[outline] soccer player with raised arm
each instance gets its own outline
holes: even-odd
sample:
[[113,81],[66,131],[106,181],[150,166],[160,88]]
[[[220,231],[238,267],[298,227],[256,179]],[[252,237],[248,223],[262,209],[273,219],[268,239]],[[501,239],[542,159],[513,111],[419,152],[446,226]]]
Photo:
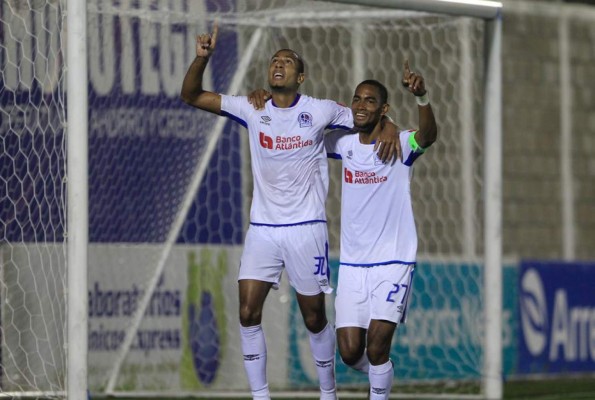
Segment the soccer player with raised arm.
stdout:
[[[256,109],[245,96],[229,96],[206,91],[202,87],[203,75],[209,59],[215,49],[218,28],[215,23],[212,35],[198,35],[196,43],[196,57],[184,77],[181,96],[186,103],[203,110],[230,118],[248,129],[254,187],[250,216],[250,226],[246,235],[239,271],[239,312],[241,345],[246,373],[253,399],[270,399],[266,370],[267,353],[264,334],[261,325],[264,302],[271,288],[277,288],[285,268],[291,286],[295,289],[300,310],[309,334],[310,344],[320,383],[321,400],[336,399],[334,364],[336,339],[333,326],[328,323],[325,310],[325,293],[330,293],[328,259],[328,236],[326,223],[325,204],[328,188],[328,166],[324,151],[323,134],[325,129],[340,127],[350,129],[354,126],[351,110],[332,101],[316,99],[299,93],[298,88],[305,78],[303,61],[297,53],[288,49],[280,50],[272,57],[268,70],[268,80],[273,98],[260,109]],[[388,159],[398,152],[398,134],[394,124],[387,124],[386,132],[382,136],[384,156]]]
[[342,159],[343,172],[341,218],[340,268],[335,302],[337,338],[341,359],[350,367],[368,373],[370,385],[370,400],[389,399],[394,372],[390,354],[392,339],[398,324],[405,322],[416,260],[417,237],[410,195],[410,182],[413,163],[437,139],[437,127],[433,112],[428,100],[423,76],[411,72],[407,61],[404,68],[403,83],[416,97],[419,115],[419,129],[401,131],[402,161],[394,164],[382,162],[375,151],[373,143],[378,139],[381,117],[389,111],[386,87],[374,80],[365,80],[357,86],[351,105],[356,135],[335,131],[325,136],[325,144],[329,157]]

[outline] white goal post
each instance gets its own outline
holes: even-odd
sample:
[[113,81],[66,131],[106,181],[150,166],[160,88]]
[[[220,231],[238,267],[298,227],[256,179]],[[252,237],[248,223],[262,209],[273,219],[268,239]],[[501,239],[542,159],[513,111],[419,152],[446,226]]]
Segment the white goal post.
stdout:
[[87,365],[88,353],[88,290],[85,284],[88,280],[89,205],[88,185],[88,87],[80,82],[88,82],[87,49],[87,6],[85,1],[68,0],[67,7],[67,89],[68,102],[67,111],[67,174],[68,178],[67,217],[67,330],[66,343],[67,361],[66,394],[69,399],[86,399],[88,391],[88,369]]
[[[251,181],[244,132],[228,121],[180,106],[178,95],[183,75],[192,58],[194,35],[207,31],[215,19],[219,20],[222,40],[205,76],[207,86],[222,93],[241,94],[266,85],[262,70],[274,48],[293,47],[305,57],[308,78],[303,93],[348,102],[355,83],[371,77],[390,85],[406,54],[429,79],[438,115],[444,120],[441,141],[422,162],[415,180],[425,183],[427,191],[412,186],[413,197],[419,198],[420,264],[427,264],[427,278],[421,278],[417,308],[396,341],[409,351],[411,370],[399,370],[403,384],[394,390],[394,398],[448,397],[502,399],[502,204],[501,3],[481,0],[348,0],[344,1],[236,0],[97,0],[2,0],[0,11],[0,61],[5,94],[0,95],[2,142],[7,154],[0,154],[0,167],[12,174],[1,182],[10,192],[0,198],[0,235],[0,397],[87,399],[88,392],[102,396],[161,396],[230,397],[246,391],[236,328],[237,291],[234,279],[244,233]],[[280,329],[268,335],[270,385],[277,396],[302,399],[315,391],[293,295],[286,284],[269,301],[265,323]],[[473,318],[482,316],[481,331],[465,330],[449,350],[417,343],[415,327],[434,317],[446,336],[457,328],[440,316],[441,312],[469,328]],[[329,228],[335,259],[338,249],[337,178],[331,178]],[[415,123],[414,109],[395,87],[389,87],[399,123]],[[336,373],[345,398],[361,396],[362,381],[342,369]],[[47,107],[58,122],[46,132],[41,116]],[[457,271],[446,283],[436,283],[448,270]],[[49,200],[41,200],[50,186],[57,194]],[[383,69],[365,62],[376,58]],[[451,202],[424,201],[434,196]],[[438,285],[436,300],[427,296]],[[27,192],[30,178],[37,184]]]

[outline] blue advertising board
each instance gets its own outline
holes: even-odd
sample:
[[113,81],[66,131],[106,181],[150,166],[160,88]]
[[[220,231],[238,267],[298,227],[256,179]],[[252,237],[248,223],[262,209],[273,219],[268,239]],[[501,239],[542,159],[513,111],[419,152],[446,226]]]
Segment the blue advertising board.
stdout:
[[[482,350],[483,342],[483,328],[480,321],[483,317],[483,301],[482,297],[483,273],[481,264],[462,261],[454,262],[421,262],[417,264],[407,322],[398,329],[392,343],[391,358],[394,362],[395,376],[402,381],[436,380],[465,381],[481,379],[483,364]],[[516,284],[518,275],[516,266],[506,264],[503,269],[503,311],[502,319],[503,371],[506,376],[514,372],[517,356],[516,341],[517,331]],[[294,386],[315,385],[316,377],[309,366],[312,362],[307,343],[308,337],[301,318],[297,302],[292,299],[289,325],[290,381]],[[337,355],[336,375],[337,383],[343,385],[360,385],[367,382],[368,376],[348,368]],[[330,259],[331,280],[335,288],[340,267],[337,259]],[[330,298],[327,306],[330,321],[334,320],[334,299]]]
[[540,373],[595,372],[595,263],[580,262],[524,261],[520,265],[519,288],[519,321],[520,331],[518,347],[519,351],[518,372],[525,374]]
[[[173,22],[166,18],[156,22],[135,12],[134,8],[149,7],[156,12],[161,5],[155,2],[134,2],[120,14],[95,12],[89,14],[88,29],[89,82],[83,82],[89,88],[89,238],[92,243],[160,243],[166,239],[185,195],[187,187],[201,159],[208,156],[209,164],[177,241],[181,243],[239,244],[243,240],[241,166],[239,125],[230,122],[226,124],[213,154],[205,154],[206,143],[213,130],[215,116],[188,106],[179,99],[180,87],[186,71],[195,56],[195,34],[209,31],[211,25],[207,22],[209,13],[235,4],[229,1],[183,1],[168,3],[172,13],[192,14],[196,19],[193,23]],[[0,37],[6,45],[0,46],[0,131],[0,168],[8,192],[0,197],[0,237],[12,242],[55,241],[64,241],[66,188],[66,148],[65,143],[68,97],[65,86],[62,9],[49,4],[35,11],[18,9],[19,14],[5,2],[0,2]],[[213,79],[205,76],[205,84],[217,92],[226,93],[237,65],[238,39],[236,31],[221,29],[216,52],[210,62]],[[39,33],[33,41],[31,31]],[[115,7],[126,7],[118,2]]]

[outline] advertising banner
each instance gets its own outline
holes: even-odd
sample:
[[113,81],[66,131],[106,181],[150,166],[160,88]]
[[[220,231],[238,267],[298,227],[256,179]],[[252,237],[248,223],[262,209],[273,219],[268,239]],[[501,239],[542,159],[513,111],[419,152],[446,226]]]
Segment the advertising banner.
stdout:
[[[244,372],[239,338],[237,272],[241,250],[240,246],[194,245],[176,245],[172,251],[163,274],[152,296],[142,322],[134,337],[131,348],[118,375],[116,387],[117,391],[194,392],[208,390],[246,390],[248,386]],[[156,256],[163,249],[153,246],[93,245],[90,250],[91,262],[89,274],[89,386],[92,391],[101,391],[111,373],[125,335],[142,296]],[[287,305],[280,307],[287,298],[287,289],[285,285],[266,303],[263,323],[271,333],[267,338],[271,364],[276,366],[269,369],[269,382],[273,385],[285,385],[287,380]]]
[[520,331],[518,338],[519,360],[518,367],[520,373],[540,373],[595,372],[595,291],[593,285],[595,281],[595,263],[536,261],[523,261],[520,267],[519,287]]
[[[481,264],[461,262],[418,262],[413,282],[413,290],[406,324],[398,328],[393,341],[391,357],[394,363],[395,376],[404,381],[433,380],[457,380],[480,379],[482,366],[483,304],[481,289],[483,284]],[[297,304],[293,301],[291,314],[293,321],[289,328],[291,370],[289,375],[291,383],[296,386],[309,384],[314,385],[316,381],[316,374],[308,347],[308,337],[299,315]],[[503,271],[503,286],[506,291],[503,304],[503,366],[505,374],[513,370],[516,359],[516,325],[516,294],[517,269],[507,265]],[[348,368],[337,356],[337,382],[343,385],[367,383],[368,376]],[[335,286],[340,267],[338,259],[331,259],[332,280]],[[334,297],[326,304],[334,321]]]
[[[174,2],[97,0],[89,3],[88,22],[88,81],[89,97],[88,104],[89,232],[90,242],[113,243],[158,243],[164,241],[200,161],[207,156],[209,164],[180,237],[179,242],[237,244],[243,241],[240,138],[238,124],[226,123],[213,154],[206,154],[206,145],[218,116],[192,108],[179,99],[184,74],[196,55],[195,46],[196,35],[210,31],[209,13],[233,4],[228,1],[178,1]],[[0,167],[8,183],[8,192],[0,197],[0,220],[5,221],[2,232],[8,242],[63,241],[64,235],[66,177],[65,131],[68,97],[64,70],[66,33],[60,2],[52,2],[31,10],[25,2],[0,2],[0,12],[2,45],[0,49],[0,130],[3,145],[0,154]],[[214,54],[204,77],[204,88],[225,94],[236,71],[238,56],[238,34],[228,29],[220,32],[217,45],[221,50]],[[193,16],[182,20],[172,17],[180,14]]]

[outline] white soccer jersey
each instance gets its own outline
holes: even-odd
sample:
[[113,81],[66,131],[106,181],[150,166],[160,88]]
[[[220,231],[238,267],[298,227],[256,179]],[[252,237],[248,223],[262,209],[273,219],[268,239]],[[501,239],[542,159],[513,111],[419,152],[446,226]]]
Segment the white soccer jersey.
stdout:
[[360,144],[359,134],[347,134],[336,130],[325,136],[325,144],[329,158],[342,158],[343,170],[341,220],[341,236],[340,259],[341,265],[361,266],[365,267],[395,263],[414,264],[416,260],[417,237],[410,195],[410,181],[413,161],[423,152],[414,152],[409,141],[410,136],[414,135],[414,131],[400,131],[400,140],[402,148],[403,162],[392,163],[382,163],[374,150],[374,145]]
[[328,166],[324,149],[323,134],[325,129],[336,128],[349,129],[353,127],[353,117],[350,109],[330,100],[322,100],[299,94],[294,104],[287,108],[277,108],[272,101],[267,101],[264,110],[255,110],[245,96],[232,96],[222,95],[221,108],[222,114],[240,123],[248,129],[252,168],[254,179],[254,188],[250,219],[253,225],[283,226],[326,221],[325,205],[328,189]]

